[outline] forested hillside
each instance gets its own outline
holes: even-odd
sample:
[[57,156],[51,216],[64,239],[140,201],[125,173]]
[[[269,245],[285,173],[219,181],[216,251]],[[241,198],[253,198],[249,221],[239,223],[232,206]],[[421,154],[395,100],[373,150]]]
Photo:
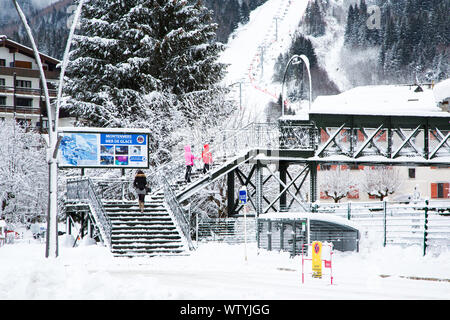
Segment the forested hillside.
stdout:
[[[35,39],[41,51],[56,58],[61,59],[65,48],[63,44],[65,44],[69,33],[68,22],[74,11],[75,0],[19,0],[19,3],[26,14],[34,33]],[[212,18],[218,25],[216,33],[218,41],[226,43],[229,36],[238,25],[238,24],[247,22],[251,11],[268,0],[202,0],[203,4],[209,9],[213,11]],[[23,28],[18,20],[18,16],[11,1],[6,1],[5,8],[0,15],[0,34],[5,34],[12,39],[21,43],[28,45],[30,44],[25,33]],[[41,10],[36,10],[42,6],[38,4],[55,2],[54,4]],[[196,0],[187,1],[193,4]]]
[[396,81],[416,81],[416,75],[419,81],[441,80],[448,77],[448,69],[450,38],[450,2],[439,0],[406,0],[378,1],[381,11],[381,23],[380,28],[369,29],[366,23],[370,16],[367,10],[367,5],[364,0],[361,0],[360,4],[349,7],[345,39],[346,46],[359,48],[370,46],[379,46],[379,56],[378,73],[381,80]]

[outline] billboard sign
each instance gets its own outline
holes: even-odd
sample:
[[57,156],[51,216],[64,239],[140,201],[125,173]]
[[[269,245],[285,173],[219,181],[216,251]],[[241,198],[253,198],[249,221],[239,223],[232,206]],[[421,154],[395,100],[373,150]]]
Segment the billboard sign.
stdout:
[[149,168],[148,155],[149,132],[144,130],[136,131],[136,129],[88,128],[62,128],[58,134],[62,137],[59,152],[59,167],[64,168]]

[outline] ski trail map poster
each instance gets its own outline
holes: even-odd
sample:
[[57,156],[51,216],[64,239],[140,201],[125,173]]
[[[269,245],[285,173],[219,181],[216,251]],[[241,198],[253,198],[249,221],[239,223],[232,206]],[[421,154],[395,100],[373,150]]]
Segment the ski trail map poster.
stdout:
[[148,168],[148,132],[76,132],[64,131],[60,133],[61,138],[62,136],[59,153],[59,167],[64,168]]

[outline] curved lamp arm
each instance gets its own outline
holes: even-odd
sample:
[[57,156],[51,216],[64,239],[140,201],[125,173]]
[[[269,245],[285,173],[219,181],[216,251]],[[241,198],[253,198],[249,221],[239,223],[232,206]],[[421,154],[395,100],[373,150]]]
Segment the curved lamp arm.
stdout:
[[309,85],[310,92],[309,97],[309,112],[311,109],[312,89],[311,75],[310,70],[310,63],[308,57],[302,54],[303,55],[293,55],[290,59],[286,66],[285,71],[283,77],[281,93],[282,112],[282,116],[284,116],[284,103],[283,99],[284,85],[287,73],[288,68],[292,62],[293,65],[294,64],[298,64],[302,61],[303,61],[307,68],[308,73]]

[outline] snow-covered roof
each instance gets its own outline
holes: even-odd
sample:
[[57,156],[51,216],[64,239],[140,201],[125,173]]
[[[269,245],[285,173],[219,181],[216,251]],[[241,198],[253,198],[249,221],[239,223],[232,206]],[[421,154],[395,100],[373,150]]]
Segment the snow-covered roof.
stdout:
[[445,100],[446,99],[450,98],[450,78],[449,78],[435,85],[433,89],[434,96],[437,102],[441,102]]
[[148,129],[144,128],[113,128],[93,127],[62,127],[58,128],[59,133],[60,132],[83,132],[104,133],[150,133],[152,132]]
[[269,219],[273,220],[280,219],[291,219],[295,220],[302,219],[307,219],[326,222],[337,224],[350,227],[358,230],[358,226],[352,221],[343,218],[332,214],[317,213],[305,212],[269,212],[271,213],[262,214],[258,217],[261,219]]
[[[0,35],[0,46],[12,47],[18,49],[22,53],[34,58],[34,52],[32,48],[23,45],[17,42],[10,39],[5,35]],[[57,65],[61,62],[57,59],[47,55],[40,52],[39,53],[41,59],[47,63],[52,63],[56,65]]]
[[[311,107],[310,114],[346,114],[369,115],[394,115],[417,116],[450,117],[449,112],[444,112],[439,108],[435,94],[435,90],[427,85],[421,86],[419,90],[417,85],[379,85],[377,86],[363,86],[357,87],[336,95],[322,96],[318,96]],[[439,96],[445,95],[444,93],[448,88],[446,82],[443,84],[440,83],[434,87],[437,87]]]

